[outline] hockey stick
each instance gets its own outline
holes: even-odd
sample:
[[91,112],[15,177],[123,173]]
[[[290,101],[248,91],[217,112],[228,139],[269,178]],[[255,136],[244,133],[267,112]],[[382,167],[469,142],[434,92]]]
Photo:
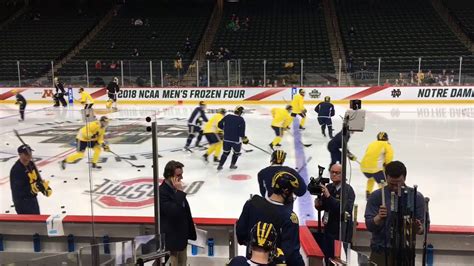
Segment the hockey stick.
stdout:
[[122,157],[116,153],[110,150],[108,151],[118,157],[124,161],[128,163],[132,166],[138,168],[145,168],[145,165],[136,165],[131,162],[128,160]]
[[23,145],[27,145],[23,140],[16,129],[13,129],[13,131],[16,136],[20,141]]
[[262,151],[263,152],[268,154],[271,155],[271,153],[253,144],[249,142],[248,144]]
[[300,171],[306,167],[308,163],[312,160],[313,157],[311,155],[306,161],[300,168],[296,167],[295,166],[295,171],[296,169],[299,174],[300,172]]
[[[310,147],[313,145],[311,144],[304,144],[301,140],[297,139],[301,145],[303,145],[305,147]],[[289,131],[287,132],[294,138],[295,138],[293,134]]]

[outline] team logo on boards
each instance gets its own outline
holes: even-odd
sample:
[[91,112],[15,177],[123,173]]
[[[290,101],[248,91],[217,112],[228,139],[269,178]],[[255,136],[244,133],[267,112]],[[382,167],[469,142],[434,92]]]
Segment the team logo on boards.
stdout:
[[[153,206],[154,202],[153,195],[153,178],[147,177],[140,177],[126,180],[117,180],[103,179],[102,183],[97,185],[93,191],[86,191],[83,193],[87,194],[92,193],[95,197],[94,202],[105,208],[134,209],[139,209]],[[184,186],[184,192],[190,195],[197,194],[204,183],[204,181],[194,181]],[[160,182],[164,181],[160,178]]]
[[53,90],[51,89],[44,89],[43,92],[42,96],[40,97],[45,98],[52,98],[53,96]]
[[399,89],[393,89],[391,92],[392,99],[393,98],[399,98],[401,95],[401,90]]
[[309,91],[309,94],[311,98],[320,98],[321,94],[322,93],[317,90],[318,89],[313,89],[310,93]]

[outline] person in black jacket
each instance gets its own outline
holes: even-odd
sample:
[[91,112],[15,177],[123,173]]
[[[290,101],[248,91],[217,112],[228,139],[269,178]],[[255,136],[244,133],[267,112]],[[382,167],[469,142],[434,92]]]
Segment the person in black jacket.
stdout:
[[67,103],[65,99],[64,98],[65,95],[67,95],[66,91],[65,91],[63,82],[61,82],[57,77],[54,78],[55,89],[55,93],[53,97],[54,99],[54,107],[59,107],[59,101],[63,107],[67,107]]
[[10,174],[10,185],[12,194],[12,198],[17,214],[40,214],[40,210],[36,194],[41,193],[48,197],[52,194],[52,190],[49,186],[49,182],[41,178],[38,170],[35,164],[32,160],[32,150],[30,146],[26,145],[22,145],[17,149],[19,156],[19,160],[17,160],[11,169]]
[[236,163],[238,158],[241,154],[241,144],[248,144],[249,140],[245,134],[246,124],[244,119],[242,115],[244,111],[244,107],[240,106],[237,106],[234,111],[234,114],[229,114],[219,121],[218,128],[224,131],[223,146],[223,153],[220,160],[217,170],[222,170],[228,156],[232,149],[233,153],[231,161],[230,169],[236,169],[237,167]]
[[[342,131],[341,131],[335,135],[328,143],[327,148],[330,153],[331,158],[331,162],[329,166],[329,168],[337,162],[342,163]],[[353,161],[357,160],[356,156],[354,155],[348,150],[348,158]],[[350,134],[348,137],[348,142],[350,138]]]
[[108,97],[109,99],[107,100],[106,107],[107,109],[114,108],[112,109],[117,109],[117,95],[120,90],[119,84],[118,86],[119,81],[117,77],[114,77],[112,81],[110,82],[109,83],[106,88],[107,90]]
[[162,183],[159,188],[161,227],[161,233],[165,235],[166,250],[170,252],[170,266],[186,266],[187,256],[187,245],[188,239],[196,240],[196,232],[189,204],[186,198],[186,194],[183,190],[183,169],[184,165],[180,162],[171,160],[166,164],[163,175],[165,179]]

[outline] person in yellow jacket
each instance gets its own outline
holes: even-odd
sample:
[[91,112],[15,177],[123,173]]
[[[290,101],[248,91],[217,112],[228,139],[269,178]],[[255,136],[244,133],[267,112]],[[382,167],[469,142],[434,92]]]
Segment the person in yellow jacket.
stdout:
[[84,104],[84,109],[85,117],[90,117],[92,113],[92,117],[93,116],[93,112],[92,107],[94,104],[94,100],[91,95],[87,92],[81,87],[79,90],[79,93],[81,96],[80,102],[83,106]]
[[292,111],[292,107],[291,105],[287,105],[285,109],[281,108],[275,108],[271,109],[271,113],[273,118],[271,125],[271,126],[274,131],[276,136],[273,140],[269,145],[272,150],[274,149],[274,146],[282,146],[279,144],[281,141],[285,130],[289,129],[289,125],[291,124],[292,120],[292,118],[290,114]]
[[302,118],[300,122],[299,128],[302,130],[306,129],[304,127],[306,119],[306,115],[307,111],[304,106],[304,99],[305,93],[304,89],[300,89],[296,95],[293,98],[292,103],[291,101],[292,111],[291,115],[294,119],[298,114]]
[[362,160],[360,166],[362,173],[369,179],[367,180],[366,195],[367,197],[372,193],[375,182],[379,184],[385,179],[384,166],[393,160],[394,151],[391,145],[388,141],[388,134],[385,132],[379,132],[377,135],[377,140],[370,143]]
[[203,133],[207,140],[208,140],[209,146],[206,152],[203,156],[204,160],[208,163],[208,157],[212,154],[214,154],[214,162],[218,162],[220,161],[219,157],[222,150],[223,144],[223,132],[217,125],[222,119],[226,113],[226,109],[220,108],[218,111],[218,113],[211,117],[209,121],[204,125]]
[[97,169],[101,169],[102,167],[98,165],[99,158],[102,147],[106,152],[110,151],[110,147],[104,142],[105,132],[107,127],[109,123],[109,119],[105,116],[103,116],[98,120],[94,121],[87,124],[79,130],[76,138],[77,144],[77,152],[70,155],[61,162],[61,167],[63,170],[66,168],[66,164],[74,163],[83,158],[86,148],[92,148],[94,152],[92,159],[92,167]]

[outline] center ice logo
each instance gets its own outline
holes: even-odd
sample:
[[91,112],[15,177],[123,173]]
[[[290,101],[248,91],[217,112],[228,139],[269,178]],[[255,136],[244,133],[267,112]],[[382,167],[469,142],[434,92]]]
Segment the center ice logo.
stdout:
[[[88,191],[84,191],[87,194],[91,193],[96,196],[95,201],[96,203],[105,208],[136,209],[144,208],[153,206],[154,202],[153,195],[153,178],[144,177],[117,181],[116,180],[104,179],[102,183],[96,186],[96,187],[92,192]],[[196,194],[200,189],[204,183],[204,181],[195,181],[184,187],[184,191],[189,195]],[[164,179],[160,179],[160,184]]]

